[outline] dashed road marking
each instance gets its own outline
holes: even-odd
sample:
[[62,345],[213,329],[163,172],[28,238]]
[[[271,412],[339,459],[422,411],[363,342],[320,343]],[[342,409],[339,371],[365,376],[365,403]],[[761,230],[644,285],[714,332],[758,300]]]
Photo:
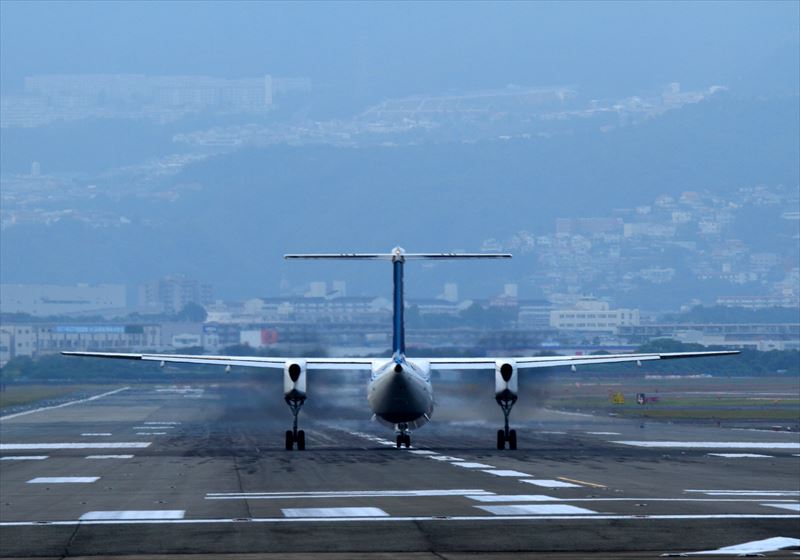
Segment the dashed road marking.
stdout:
[[529,474],[514,470],[490,469],[481,471],[498,476],[503,477],[531,477],[531,475]]
[[579,488],[580,485],[562,481],[558,480],[546,479],[524,479],[520,481],[523,482],[543,487],[552,488]]
[[727,458],[774,458],[770,455],[747,453],[708,453],[707,456],[713,456]]
[[111,436],[112,434],[113,433],[103,432],[87,432],[85,433],[81,433],[80,435],[85,437],[96,436]]
[[596,435],[622,435],[618,432],[602,431],[597,431],[595,432],[586,432],[587,434]]
[[119,455],[89,455],[84,458],[88,459],[129,459],[135,456],[131,454],[121,454]]
[[432,489],[430,490],[391,490],[357,491],[281,492],[217,493],[207,493],[205,498],[210,500],[231,499],[298,499],[321,498],[354,498],[377,497],[421,497],[489,495],[493,494],[482,489],[454,489],[438,490]]
[[495,467],[491,465],[481,463],[471,462],[452,462],[453,465],[465,468],[476,469],[495,469]]
[[185,514],[185,510],[122,510],[120,511],[91,511],[84,514],[80,517],[80,521],[117,520],[154,520],[177,519],[183,519]]
[[376,507],[340,507],[338,508],[291,508],[281,509],[284,516],[288,518],[311,518],[330,517],[334,518],[351,517],[389,517],[388,513],[381,509]]
[[35,460],[44,460],[48,458],[48,455],[26,455],[24,456],[3,456],[0,460],[5,461],[14,461]]
[[466,497],[472,500],[482,502],[518,502],[533,501],[537,502],[542,501],[560,501],[560,498],[544,495],[491,495],[470,495]]
[[428,458],[439,461],[447,462],[451,462],[464,461],[464,459],[462,458],[450,456],[442,455],[427,455]]
[[521,505],[480,506],[473,506],[479,509],[498,515],[574,515],[578,514],[582,515],[598,513],[591,510],[575,506],[559,504],[555,505],[542,505],[525,504]]
[[64,483],[68,484],[73,483],[93,483],[100,479],[100,477],[94,476],[95,477],[90,476],[88,477],[37,477],[27,481],[30,484],[57,484]]

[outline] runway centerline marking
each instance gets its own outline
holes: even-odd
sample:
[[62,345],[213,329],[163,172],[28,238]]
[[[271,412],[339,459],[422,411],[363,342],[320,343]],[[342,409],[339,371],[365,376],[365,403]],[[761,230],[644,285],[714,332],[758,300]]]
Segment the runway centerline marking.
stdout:
[[432,455],[426,455],[426,457],[434,460],[446,462],[453,462],[464,461],[464,459],[462,458],[452,456],[440,455],[430,454]]
[[135,456],[131,454],[121,454],[119,455],[89,455],[84,458],[88,459],[129,459]]
[[84,514],[80,517],[80,521],[115,520],[150,520],[173,519],[183,519],[185,514],[185,510],[122,510],[120,511],[91,511]]
[[578,514],[583,515],[597,513],[591,510],[575,506],[559,504],[552,505],[530,504],[524,504],[522,505],[479,506],[472,506],[474,507],[500,516],[511,515],[534,515],[538,514],[545,515],[573,515]]
[[85,437],[94,436],[111,436],[112,434],[113,433],[103,432],[87,432],[85,433],[81,433],[80,435]]
[[348,517],[389,517],[388,513],[381,509],[376,507],[339,507],[337,508],[290,508],[282,509],[284,516],[288,518],[310,518],[331,517],[335,518]]
[[481,463],[471,462],[453,462],[450,464],[464,468],[477,469],[495,469],[495,467],[491,465]]
[[694,442],[674,441],[653,441],[623,440],[621,441],[613,441],[610,443],[641,447],[664,448],[692,448],[723,449],[800,449],[800,443],[790,442],[732,442],[698,441]]
[[543,487],[550,488],[579,488],[582,486],[570,482],[566,482],[558,480],[546,479],[524,479],[520,481],[523,482]]
[[65,407],[88,402],[112,395],[130,389],[130,386],[125,387],[83,399],[63,403],[56,405],[29,410],[0,417],[0,421],[14,418],[43,411],[52,410]]
[[5,461],[14,461],[35,460],[44,460],[48,458],[48,455],[26,455],[24,456],[3,456],[0,460]]
[[785,509],[792,511],[800,512],[800,503],[763,503],[760,505],[764,506]]
[[481,471],[483,472],[491,474],[502,477],[531,477],[532,475],[518,471],[514,470],[490,469]]
[[11,450],[40,450],[63,449],[93,449],[116,448],[145,448],[150,446],[152,442],[107,442],[99,443],[82,442],[78,443],[0,443],[0,451]]
[[576,479],[573,479],[565,477],[555,477],[559,480],[570,482],[597,488],[607,488],[607,486],[602,484],[584,481]]
[[167,435],[167,432],[136,432],[135,436],[136,435],[146,436],[157,435]]
[[85,476],[83,477],[37,477],[27,481],[28,484],[59,484],[63,483],[67,484],[74,483],[94,483],[101,478],[98,476]]
[[770,455],[747,453],[708,453],[707,456],[713,456],[727,458],[774,458]]
[[595,432],[586,432],[587,434],[594,435],[622,435],[618,432],[602,431],[597,431]]

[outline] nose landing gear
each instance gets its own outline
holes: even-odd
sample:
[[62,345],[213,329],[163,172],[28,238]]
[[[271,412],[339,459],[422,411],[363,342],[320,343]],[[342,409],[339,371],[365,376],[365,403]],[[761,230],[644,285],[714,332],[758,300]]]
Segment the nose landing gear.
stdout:
[[411,446],[411,442],[410,435],[408,432],[408,427],[407,423],[397,424],[396,429],[398,432],[396,439],[396,448],[399,449],[404,445],[407,449]]
[[296,443],[297,450],[305,450],[305,434],[303,430],[298,430],[298,415],[300,410],[305,402],[305,398],[300,399],[296,398],[291,398],[287,396],[285,399],[293,414],[293,429],[285,431],[285,450],[293,450]]
[[517,399],[516,395],[511,396],[497,397],[497,402],[504,414],[504,428],[497,431],[497,450],[504,450],[507,442],[509,450],[517,450],[517,435],[516,430],[509,429],[509,415]]

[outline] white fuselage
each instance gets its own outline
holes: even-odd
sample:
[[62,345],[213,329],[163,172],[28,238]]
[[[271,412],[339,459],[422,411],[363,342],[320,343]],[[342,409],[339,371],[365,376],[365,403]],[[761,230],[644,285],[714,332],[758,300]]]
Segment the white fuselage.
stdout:
[[374,369],[367,390],[367,398],[372,411],[378,420],[392,427],[405,424],[407,428],[417,428],[428,422],[433,411],[433,392],[429,374],[429,369],[422,364],[406,360],[399,362],[392,360]]

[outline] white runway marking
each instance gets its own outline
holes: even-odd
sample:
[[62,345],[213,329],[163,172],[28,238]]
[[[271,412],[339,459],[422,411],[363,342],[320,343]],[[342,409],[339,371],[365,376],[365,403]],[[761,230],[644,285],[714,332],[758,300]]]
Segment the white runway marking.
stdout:
[[129,459],[135,457],[131,454],[122,454],[120,455],[89,455],[84,458],[88,459]]
[[157,435],[167,435],[167,432],[136,432],[135,436],[136,435],[146,436]]
[[80,517],[81,522],[91,520],[95,521],[100,520],[150,520],[173,519],[183,519],[185,514],[185,510],[124,510],[120,511],[91,511],[84,514]]
[[510,502],[533,501],[560,501],[560,499],[558,498],[545,495],[471,495],[466,497],[475,501],[484,502]]
[[93,477],[39,477],[26,481],[30,484],[39,484],[82,483],[93,483],[100,479],[100,477]]
[[379,508],[373,507],[342,507],[338,508],[292,508],[282,509],[284,516],[288,518],[325,517],[341,518],[342,517],[388,517],[389,514]]
[[143,423],[146,425],[176,425],[180,424],[180,422],[170,421],[148,421]]
[[763,506],[772,507],[790,510],[791,511],[795,511],[800,512],[800,503],[762,503]]
[[594,511],[574,506],[566,505],[534,505],[527,504],[523,505],[482,506],[473,506],[496,515],[534,515],[538,514],[545,515],[573,515],[578,514],[583,515],[596,513]]
[[775,551],[790,547],[796,547],[800,546],[800,539],[783,537],[774,537],[762,540],[749,542],[713,550],[683,553],[686,555],[713,555],[734,554],[742,556],[745,555],[753,555],[761,553]]
[[151,445],[152,442],[115,442],[93,443],[82,442],[80,443],[8,443],[0,444],[0,451],[11,450],[40,450],[63,449],[93,449],[116,448],[145,448]]
[[690,489],[684,491],[691,493],[701,493],[712,496],[800,496],[800,491],[788,490],[702,490]]
[[502,477],[530,477],[531,475],[523,472],[512,470],[502,470],[493,469],[489,470],[485,470],[481,471],[487,473]]
[[420,455],[437,455],[437,453],[429,450],[410,450],[409,453]]
[[693,442],[671,441],[640,441],[626,440],[624,441],[612,441],[611,443],[642,447],[663,448],[690,448],[733,449],[800,449],[800,443],[790,442],[721,442],[701,441]]
[[745,453],[709,453],[706,455],[728,458],[774,458],[770,455],[759,454]]
[[586,432],[587,434],[596,435],[622,435],[618,432],[612,432],[598,431],[596,432]]
[[0,458],[0,460],[5,461],[10,461],[15,460],[13,461],[28,460],[43,460],[48,458],[50,456],[44,455],[27,455],[25,456],[7,456]]
[[282,492],[224,493],[206,493],[206,499],[296,499],[321,498],[353,498],[376,497],[421,497],[483,495],[492,494],[481,489],[448,489],[446,490],[394,490],[358,491]]
[[495,469],[495,466],[480,463],[472,462],[454,462],[451,464],[461,467],[465,468],[480,469]]
[[464,461],[464,459],[462,458],[450,456],[442,455],[427,455],[428,458],[439,461],[445,461],[449,462]]
[[[759,519],[800,519],[800,515],[792,514],[693,514],[639,515],[597,514],[593,515],[525,515],[503,516],[454,516],[450,517],[434,516],[410,516],[363,518],[359,521],[390,522],[405,522],[430,521],[434,522],[487,521],[503,521],[513,520],[532,521],[566,520],[595,521],[624,520],[637,521],[660,520]],[[76,520],[54,521],[1,521],[0,527],[25,526],[65,526],[88,525],[164,524],[195,524],[204,525],[242,523],[284,523],[299,522],[303,523],[324,522],[352,522],[352,517],[328,518],[222,518],[163,520],[102,520],[94,521]]]
[[523,482],[543,487],[554,488],[579,488],[582,486],[575,484],[561,481],[557,480],[545,479],[525,479],[521,481]]
[[81,433],[80,435],[85,437],[92,436],[111,436],[112,434],[113,433],[102,432],[104,433],[94,432],[89,432],[87,433]]
[[137,426],[132,428],[132,429],[137,430],[153,430],[174,429],[175,427],[176,426],[160,425],[148,425],[144,426]]
[[130,389],[130,387],[125,387],[118,389],[90,397],[83,399],[68,402],[57,405],[30,410],[4,416],[0,417],[0,421],[14,418],[43,411],[56,409],[92,401],[98,399],[108,396]]

